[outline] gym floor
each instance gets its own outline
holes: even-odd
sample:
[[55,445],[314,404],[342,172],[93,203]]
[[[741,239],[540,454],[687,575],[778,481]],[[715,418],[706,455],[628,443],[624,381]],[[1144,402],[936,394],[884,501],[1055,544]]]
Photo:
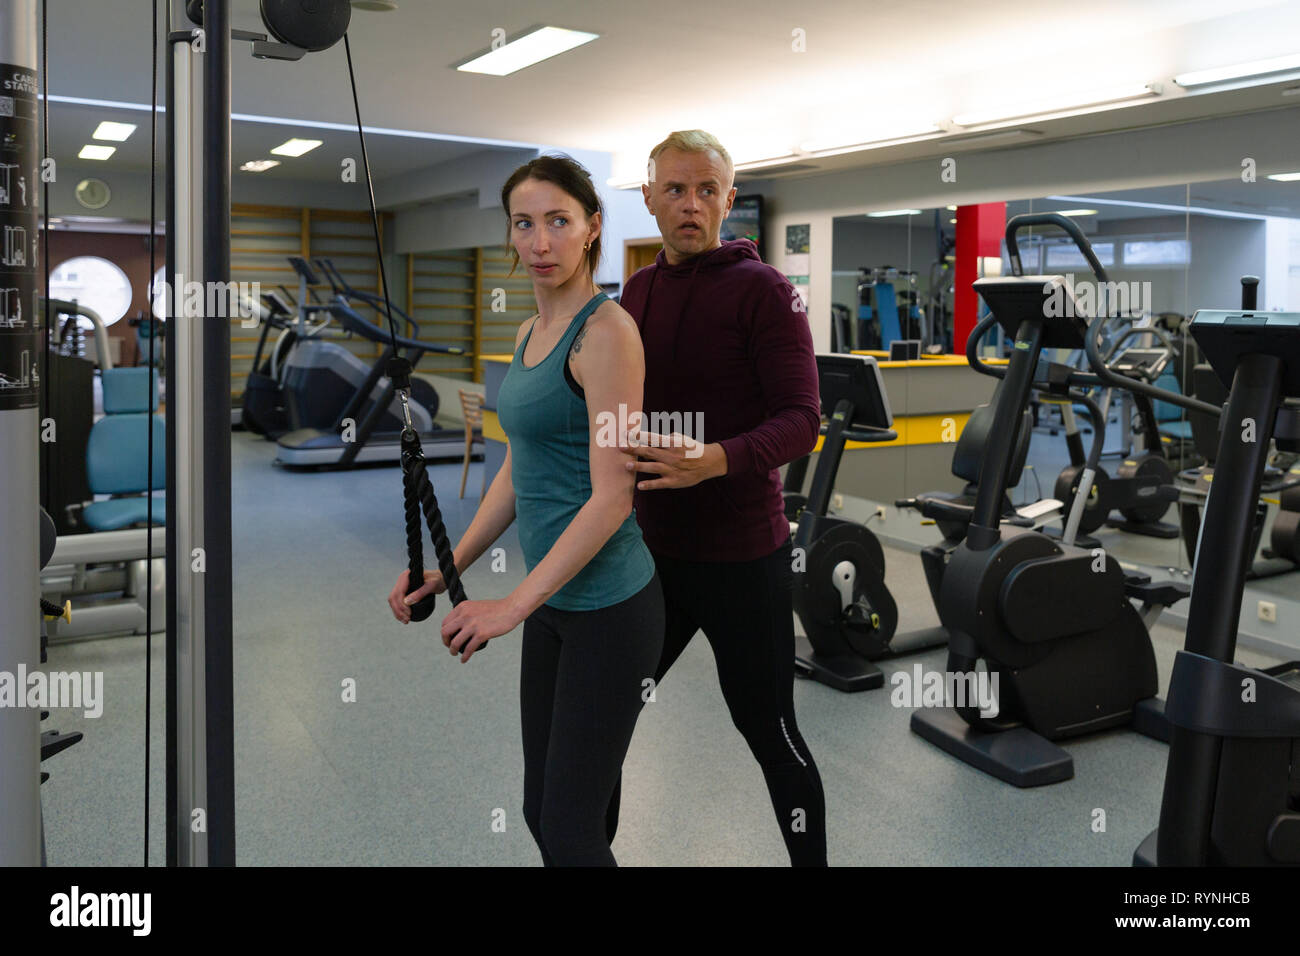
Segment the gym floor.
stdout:
[[[274,445],[240,431],[233,438],[237,858],[244,865],[536,865],[540,859],[521,817],[522,765],[518,712],[519,631],[498,639],[466,666],[451,658],[438,641],[435,620],[403,627],[392,620],[384,598],[405,561],[399,472],[386,467],[339,473],[288,472],[273,466]],[[1061,785],[1022,792],[976,772],[909,733],[909,710],[892,706],[888,689],[849,696],[812,682],[795,681],[799,725],[820,767],[827,800],[830,862],[834,865],[1124,865],[1157,819],[1164,771],[1165,746],[1123,730],[1069,743],[1077,776]],[[785,865],[787,861],[760,771],[726,713],[708,644],[699,634],[643,713],[625,765],[621,826],[613,849],[622,865]],[[56,646],[50,652],[51,669],[104,671],[107,704],[98,720],[59,710],[47,725],[86,732],[85,742],[50,762],[43,792],[49,859],[52,865],[135,865],[143,858],[144,637],[130,637]],[[900,607],[900,634],[938,624],[915,554],[887,547],[888,583]],[[161,637],[153,648],[154,685],[150,863],[164,862],[164,657]],[[481,464],[472,464],[465,500],[457,500],[460,463],[431,468],[453,541],[465,529],[477,504]],[[502,597],[524,576],[521,554],[512,528],[505,537],[506,573],[475,567],[464,578],[471,597]],[[1182,631],[1160,624],[1153,633],[1163,689]],[[942,668],[945,651],[938,649],[884,664],[884,669]],[[342,683],[356,679],[356,703],[342,702]],[[1096,807],[1105,810],[1105,832],[1092,831]],[[504,810],[505,832],[492,828],[497,809]],[[1273,660],[1243,651],[1249,665]]]

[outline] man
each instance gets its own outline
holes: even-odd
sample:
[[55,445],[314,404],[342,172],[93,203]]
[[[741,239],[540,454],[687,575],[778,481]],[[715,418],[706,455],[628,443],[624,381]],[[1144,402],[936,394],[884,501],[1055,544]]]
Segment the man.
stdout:
[[[703,422],[703,432],[675,442],[644,432],[627,467],[643,473],[635,497],[636,514],[662,581],[667,616],[664,650],[655,678],[657,685],[696,633],[702,629],[715,654],[721,687],[733,720],[761,766],[791,862],[795,865],[826,865],[825,807],[820,775],[796,725],[792,699],[794,650],[791,547],[777,468],[813,450],[820,425],[818,378],[807,316],[795,290],[778,271],[762,263],[752,241],[721,242],[720,229],[736,195],[733,164],[723,145],[705,131],[674,132],[651,152],[644,199],[663,236],[664,248],[655,261],[627,281],[620,301],[639,326],[647,357],[643,407],[649,421]],[[611,839],[619,798],[616,790],[609,817]]]

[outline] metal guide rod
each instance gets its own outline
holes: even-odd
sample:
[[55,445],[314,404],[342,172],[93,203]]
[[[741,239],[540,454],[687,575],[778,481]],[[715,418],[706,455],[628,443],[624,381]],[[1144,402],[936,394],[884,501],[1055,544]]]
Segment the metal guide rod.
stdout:
[[229,329],[224,307],[215,315],[185,315],[183,289],[190,283],[229,282],[230,28],[228,0],[206,1],[201,44],[196,43],[182,0],[169,0],[167,55],[168,135],[168,277],[172,293],[168,320],[167,483],[168,490],[167,589],[167,861],[169,865],[231,865],[235,864],[231,596]]

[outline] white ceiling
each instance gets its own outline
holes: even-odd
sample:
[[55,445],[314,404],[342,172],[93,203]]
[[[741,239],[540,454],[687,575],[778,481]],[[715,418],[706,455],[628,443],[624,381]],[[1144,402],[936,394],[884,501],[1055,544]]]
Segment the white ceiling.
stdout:
[[[670,130],[701,125],[719,134],[739,161],[810,140],[921,119],[944,122],[965,109],[1131,83],[1161,82],[1165,92],[1159,102],[1022,125],[1033,142],[1297,104],[1298,80],[1193,97],[1169,82],[1177,72],[1294,53],[1300,32],[1298,0],[1097,0],[1026,5],[1018,0],[922,0],[890,5],[834,0],[798,5],[772,0],[658,0],[653,4],[623,0],[477,0],[473,3],[403,0],[395,13],[355,11],[350,32],[365,124],[470,139],[600,150],[615,153],[615,175],[640,172],[646,150]],[[149,101],[149,0],[50,3],[50,90],[55,95],[141,103]],[[352,123],[352,106],[342,45],[295,63],[253,60],[246,44],[236,44],[232,96],[233,111],[294,120]],[[494,27],[511,36],[542,23],[591,30],[601,39],[505,78],[459,73],[452,66],[489,46]],[[367,142],[378,179],[475,152],[483,146],[376,135]],[[818,160],[798,160],[801,175],[1008,143],[983,137],[966,143],[951,137]],[[297,131],[326,141],[326,146],[261,176],[334,179],[340,156],[354,155],[350,133]],[[56,149],[80,149],[92,120],[123,112],[54,104],[51,133]],[[234,124],[235,164],[260,155],[296,130],[247,122]],[[138,134],[121,149],[121,168],[146,163],[148,137]],[[260,29],[257,0],[234,0],[236,28]]]

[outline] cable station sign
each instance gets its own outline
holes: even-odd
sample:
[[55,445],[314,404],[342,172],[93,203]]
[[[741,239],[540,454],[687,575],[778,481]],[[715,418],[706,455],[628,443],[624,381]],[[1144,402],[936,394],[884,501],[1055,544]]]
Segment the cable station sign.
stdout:
[[37,73],[27,68],[0,62],[0,262],[0,410],[33,408],[38,404],[39,384],[38,361],[41,324],[37,307],[37,276],[39,167],[37,107]]

